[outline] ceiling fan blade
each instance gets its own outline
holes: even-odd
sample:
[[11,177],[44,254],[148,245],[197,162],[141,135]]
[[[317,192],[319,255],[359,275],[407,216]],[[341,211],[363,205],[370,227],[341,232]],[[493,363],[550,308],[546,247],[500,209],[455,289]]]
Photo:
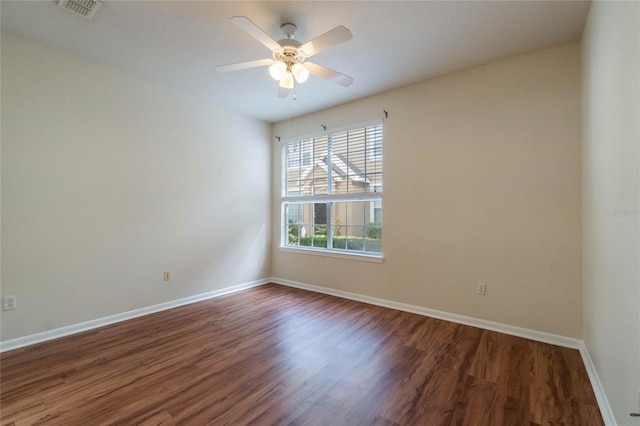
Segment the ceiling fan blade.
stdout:
[[353,38],[351,31],[343,26],[339,26],[301,45],[300,48],[305,54],[308,57],[312,56],[325,50],[350,40]]
[[354,81],[354,78],[317,64],[308,62],[304,62],[304,66],[308,69],[310,73],[331,81],[346,87],[351,85]]
[[281,48],[281,45],[270,36],[267,34],[254,23],[246,17],[242,16],[236,16],[231,18],[231,21],[236,25],[248,33],[261,43],[271,50],[276,50]]
[[284,98],[288,97],[292,89],[286,88],[284,88],[280,86],[278,86],[278,97],[280,98]]
[[226,72],[239,70],[244,69],[271,65],[274,61],[271,59],[259,59],[261,60],[256,60],[231,64],[223,65],[215,67],[215,70],[221,72]]

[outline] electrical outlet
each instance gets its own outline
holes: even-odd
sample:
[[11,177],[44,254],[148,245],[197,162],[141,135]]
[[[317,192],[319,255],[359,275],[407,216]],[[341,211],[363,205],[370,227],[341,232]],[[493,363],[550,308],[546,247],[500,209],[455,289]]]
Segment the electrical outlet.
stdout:
[[163,280],[166,281],[171,281],[171,273],[169,272],[164,272],[163,276]]
[[479,295],[485,295],[486,293],[486,285],[483,283],[477,283],[476,289],[476,293]]
[[3,300],[3,308],[6,312],[8,310],[13,310],[17,308],[17,296],[5,296]]

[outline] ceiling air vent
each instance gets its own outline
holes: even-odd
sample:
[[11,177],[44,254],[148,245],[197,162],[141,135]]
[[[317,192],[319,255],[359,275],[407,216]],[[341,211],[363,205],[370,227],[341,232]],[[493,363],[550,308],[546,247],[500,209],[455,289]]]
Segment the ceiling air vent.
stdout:
[[99,0],[59,0],[58,3],[59,6],[68,10],[87,19],[92,19],[96,12],[102,4]]

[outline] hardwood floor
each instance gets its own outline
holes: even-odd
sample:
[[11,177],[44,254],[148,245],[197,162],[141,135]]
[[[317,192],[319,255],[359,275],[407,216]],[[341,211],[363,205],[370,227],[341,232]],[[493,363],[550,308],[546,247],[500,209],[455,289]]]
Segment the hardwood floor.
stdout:
[[281,425],[603,425],[602,419],[581,358],[577,351],[422,316],[271,284],[2,354],[1,361],[1,425],[242,425],[246,424]]

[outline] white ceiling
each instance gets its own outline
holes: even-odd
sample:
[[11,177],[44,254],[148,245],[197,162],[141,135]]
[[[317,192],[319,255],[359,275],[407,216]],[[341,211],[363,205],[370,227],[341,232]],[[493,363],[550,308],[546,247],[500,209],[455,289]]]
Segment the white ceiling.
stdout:
[[[206,99],[214,103],[269,122],[303,114],[502,58],[580,39],[590,4],[586,1],[303,1],[280,2],[262,1],[105,1],[91,22],[57,6],[55,0],[42,1],[1,1],[1,28],[52,44],[99,63]],[[246,16],[277,40],[283,38],[279,28],[282,23],[291,22],[298,26],[297,40],[305,42],[341,24],[352,30],[353,40],[314,56],[313,61],[354,77],[356,83],[346,88],[314,76],[297,88],[297,101],[277,98],[277,82],[271,79],[266,68],[257,68],[228,73],[217,73],[214,66],[270,57],[270,51],[228,20],[237,15]]]

